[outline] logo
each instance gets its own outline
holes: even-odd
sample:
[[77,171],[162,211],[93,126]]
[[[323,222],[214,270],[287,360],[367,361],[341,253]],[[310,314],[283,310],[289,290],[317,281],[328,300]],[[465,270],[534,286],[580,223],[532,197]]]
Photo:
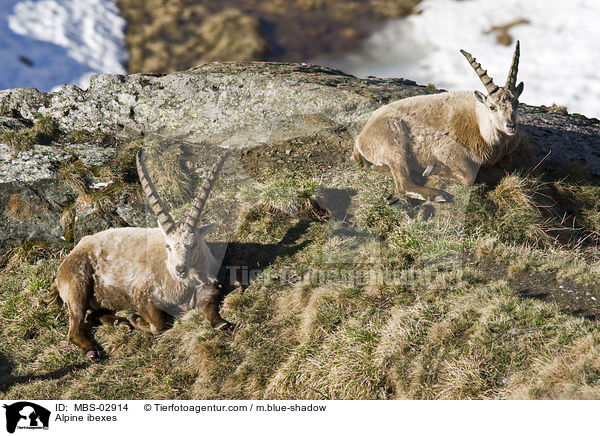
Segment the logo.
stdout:
[[22,401],[23,402],[17,402],[11,405],[2,405],[6,410],[6,426],[8,433],[14,433],[17,428],[22,429],[48,429],[50,415],[50,411],[34,403]]

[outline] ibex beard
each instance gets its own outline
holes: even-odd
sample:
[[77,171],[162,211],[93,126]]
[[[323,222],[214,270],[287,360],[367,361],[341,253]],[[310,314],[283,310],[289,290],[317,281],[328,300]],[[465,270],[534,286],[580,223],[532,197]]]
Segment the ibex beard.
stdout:
[[[138,172],[143,189],[159,224],[158,228],[114,228],[83,237],[58,268],[55,285],[59,295],[68,306],[70,322],[69,339],[85,351],[89,358],[99,358],[99,352],[84,332],[84,322],[88,313],[105,325],[131,324],[135,328],[157,335],[165,328],[165,312],[173,314],[195,308],[202,308],[204,316],[214,328],[221,329],[228,327],[229,323],[221,318],[218,309],[220,293],[216,285],[216,276],[219,266],[204,239],[205,234],[215,225],[196,226],[211,188],[228,154],[222,155],[205,181],[188,217],[184,222],[176,223],[162,202],[150,178],[144,163],[143,151],[139,151],[137,158]],[[129,316],[127,320],[116,316],[115,311],[124,309],[138,312]]]
[[470,54],[461,50],[488,91],[488,95],[475,91],[455,91],[429,95],[416,96],[393,102],[376,110],[356,139],[353,156],[360,166],[389,170],[394,178],[397,192],[418,199],[440,202],[449,201],[452,197],[442,190],[420,185],[415,179],[428,176],[434,173],[469,186],[473,184],[481,166],[502,165],[506,166],[510,155],[521,142],[517,121],[518,99],[523,90],[523,83],[516,85],[520,49],[518,40],[506,84],[499,88]]

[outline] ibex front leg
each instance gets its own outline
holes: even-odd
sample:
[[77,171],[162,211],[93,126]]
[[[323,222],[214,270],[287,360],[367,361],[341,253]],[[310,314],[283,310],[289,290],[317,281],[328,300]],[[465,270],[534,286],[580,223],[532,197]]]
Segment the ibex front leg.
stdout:
[[395,181],[397,193],[404,194],[410,197],[422,200],[440,202],[446,202],[451,200],[451,195],[440,189],[417,185],[412,180],[406,169],[392,164],[389,165],[389,166]]
[[452,144],[454,145],[438,153],[437,157],[444,165],[440,175],[446,177],[464,185],[465,186],[472,186],[474,183],[480,167],[480,165],[474,162],[465,151],[465,148],[457,144]]
[[127,319],[114,315],[114,311],[107,309],[100,309],[94,311],[88,316],[88,320],[93,319],[97,319],[102,325],[107,326],[116,326],[125,325],[131,328],[132,327]]
[[203,314],[206,320],[210,323],[211,327],[219,330],[223,330],[228,328],[231,326],[230,323],[225,320],[220,316],[219,311],[219,300],[220,294],[217,289],[214,289],[206,305],[203,310]]
[[151,333],[156,336],[164,330],[164,312],[156,306],[149,300],[142,305],[138,305],[139,315],[133,314],[128,316],[128,320],[132,326],[140,330]]

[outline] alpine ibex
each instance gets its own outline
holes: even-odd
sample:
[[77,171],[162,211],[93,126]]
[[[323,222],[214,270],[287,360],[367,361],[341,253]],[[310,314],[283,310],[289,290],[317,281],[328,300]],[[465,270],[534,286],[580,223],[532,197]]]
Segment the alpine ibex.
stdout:
[[[145,194],[158,221],[158,228],[114,228],[83,237],[58,268],[55,284],[59,295],[68,307],[70,320],[69,339],[84,350],[89,358],[99,358],[99,352],[83,332],[84,319],[88,310],[105,325],[115,325],[129,322],[132,326],[156,335],[164,329],[164,312],[175,313],[197,307],[203,308],[204,316],[214,328],[221,329],[227,327],[228,323],[220,317],[218,309],[219,293],[215,285],[219,266],[203,238],[215,223],[197,227],[197,223],[214,182],[225,161],[227,152],[220,157],[202,186],[202,190],[185,221],[176,223],[161,200],[145,166],[143,149],[137,155],[138,174]],[[130,315],[127,320],[114,316],[114,310],[128,309],[136,311],[139,315]]]
[[441,190],[420,185],[414,182],[414,175],[429,176],[433,171],[468,186],[473,184],[480,166],[488,166],[505,162],[520,142],[520,135],[517,125],[518,98],[523,90],[523,83],[516,84],[520,50],[517,42],[506,84],[499,88],[469,53],[461,51],[477,74],[488,92],[487,96],[478,91],[453,91],[430,95],[417,96],[393,102],[376,110],[356,139],[353,155],[360,166],[371,166],[390,171],[393,175],[398,193],[419,199],[440,202],[451,200],[449,194]]

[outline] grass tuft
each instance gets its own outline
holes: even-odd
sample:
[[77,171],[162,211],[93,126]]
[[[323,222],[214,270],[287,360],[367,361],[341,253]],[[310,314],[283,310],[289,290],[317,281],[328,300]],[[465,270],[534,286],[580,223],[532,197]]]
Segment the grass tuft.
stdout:
[[1,140],[7,144],[14,152],[26,151],[32,149],[35,144],[48,145],[58,138],[61,132],[60,131],[57,122],[51,119],[43,117],[34,123],[33,126],[15,131],[5,131],[2,135]]
[[503,241],[531,244],[535,246],[545,246],[553,244],[556,240],[556,233],[565,227],[557,219],[554,207],[556,203],[548,193],[548,185],[538,178],[509,174],[502,179],[494,189],[487,191],[484,186],[480,186],[475,189],[469,205],[468,218],[469,225],[474,232],[481,232],[498,238]]
[[[147,164],[151,179],[155,185],[160,196],[167,205],[171,209],[182,205],[190,199],[193,193],[193,182],[189,170],[185,167],[183,157],[183,152],[180,147],[175,147],[163,149],[162,145],[156,151],[160,151],[160,159],[147,158]],[[130,150],[123,153],[132,153],[134,147],[130,147]]]
[[294,178],[281,176],[272,179],[268,182],[246,187],[240,194],[241,198],[246,202],[254,205],[253,210],[259,210],[263,213],[270,213],[275,214],[279,212],[289,216],[297,216],[299,213],[311,210],[315,204],[313,199],[318,187],[317,181],[313,179],[298,177]]

